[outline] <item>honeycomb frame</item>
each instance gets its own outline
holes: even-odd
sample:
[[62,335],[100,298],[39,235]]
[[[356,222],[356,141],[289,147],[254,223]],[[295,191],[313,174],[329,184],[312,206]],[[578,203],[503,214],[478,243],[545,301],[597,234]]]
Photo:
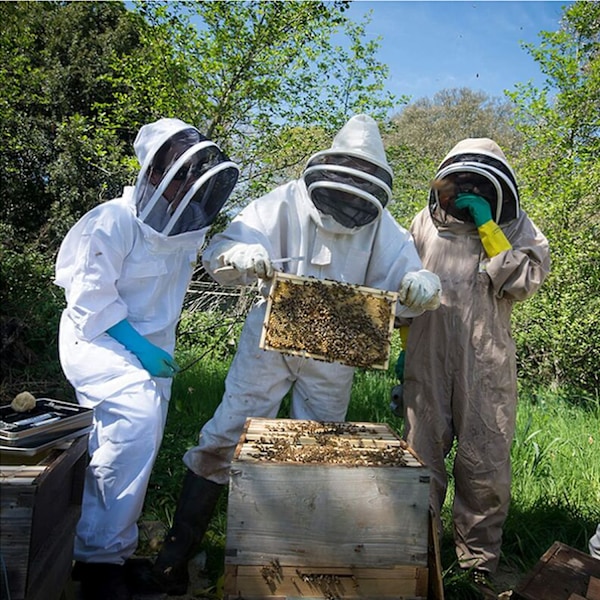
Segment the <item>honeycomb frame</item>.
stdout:
[[273,350],[284,354],[301,356],[327,362],[336,362],[354,367],[380,369],[388,369],[398,293],[359,285],[276,272],[270,289],[259,347],[265,350]]

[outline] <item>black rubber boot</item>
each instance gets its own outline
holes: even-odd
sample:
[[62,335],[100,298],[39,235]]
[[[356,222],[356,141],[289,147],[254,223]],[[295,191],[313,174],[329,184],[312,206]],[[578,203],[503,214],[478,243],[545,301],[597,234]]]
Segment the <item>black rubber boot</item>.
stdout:
[[153,578],[162,590],[170,595],[182,595],[186,593],[189,582],[189,577],[187,565],[204,536],[222,490],[224,486],[198,476],[188,469],[185,476],[172,527],[168,533],[154,565],[153,572]]
[[81,589],[81,595],[82,600],[131,600],[132,596],[125,579],[124,567],[121,565],[105,563],[88,563],[76,562],[73,571],[72,578],[77,581],[80,581]]

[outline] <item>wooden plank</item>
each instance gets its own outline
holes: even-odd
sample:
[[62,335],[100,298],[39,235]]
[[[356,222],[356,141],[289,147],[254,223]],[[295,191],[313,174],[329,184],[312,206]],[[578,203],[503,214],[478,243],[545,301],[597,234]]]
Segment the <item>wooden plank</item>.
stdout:
[[36,506],[33,516],[31,547],[32,556],[36,554],[39,547],[43,544],[56,524],[62,520],[63,516],[73,504],[80,505],[82,489],[74,478],[83,475],[87,461],[87,436],[83,436],[74,440],[68,450],[64,451],[56,450],[44,460],[48,462],[49,468],[41,474],[36,482],[37,486]]
[[253,463],[238,464],[233,462],[230,476],[226,560],[230,564],[262,564],[277,556],[283,564],[324,564],[335,566],[385,567],[397,564],[426,566],[427,562],[427,547],[429,478],[421,478],[423,469],[348,467],[331,468],[312,465],[308,468],[300,468],[296,465]]
[[225,598],[287,598],[388,598],[396,600],[400,598],[427,599],[428,573],[427,568],[401,566],[387,569],[372,569],[324,567],[313,567],[301,568],[283,565],[276,561],[262,566],[230,565],[225,566],[224,591]]
[[63,516],[53,529],[51,533],[32,558],[29,570],[27,589],[27,600],[57,600],[61,599],[62,592],[69,578],[72,568],[73,549],[75,528],[81,513],[80,506],[73,505],[68,508]]
[[0,496],[0,529],[2,556],[6,571],[6,579],[10,587],[11,598],[25,598],[28,568],[30,556],[30,544],[32,528],[32,518],[35,502],[36,487],[32,486],[6,486],[2,484]]
[[11,598],[31,600],[49,600],[55,597],[58,599],[70,572],[75,526],[79,516],[84,473],[87,460],[87,437],[80,437],[63,450],[55,450],[38,458],[40,462],[35,469],[40,472],[29,485],[13,484],[16,480],[29,479],[18,477],[1,480],[0,509],[0,533],[3,559],[7,570],[7,577]]
[[587,600],[600,600],[600,578],[592,576],[589,581],[587,590],[586,595]]
[[4,465],[0,467],[0,483],[3,485],[31,485],[36,478],[47,469],[47,466],[33,465]]
[[515,589],[512,596],[513,600],[568,600],[570,594],[577,594],[585,597],[590,576],[600,578],[600,562],[587,554],[560,542],[555,542],[544,554],[533,569]]
[[444,600],[443,578],[441,560],[441,551],[439,538],[435,515],[434,511],[430,507],[429,512],[429,523],[428,532],[429,536],[428,545],[429,588],[428,591],[428,597],[431,600]]

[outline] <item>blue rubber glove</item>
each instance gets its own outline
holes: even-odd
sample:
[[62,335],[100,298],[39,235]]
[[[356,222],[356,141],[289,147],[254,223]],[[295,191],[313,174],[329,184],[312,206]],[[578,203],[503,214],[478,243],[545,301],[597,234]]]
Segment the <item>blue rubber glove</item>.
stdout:
[[152,376],[159,377],[173,377],[180,369],[176,362],[167,352],[150,342],[135,330],[131,324],[125,319],[107,330],[107,333],[129,350],[139,359],[143,366]]
[[467,209],[471,214],[477,227],[479,227],[492,220],[492,216],[491,207],[485,199],[475,194],[469,193],[462,193],[458,195],[455,205],[458,209]]

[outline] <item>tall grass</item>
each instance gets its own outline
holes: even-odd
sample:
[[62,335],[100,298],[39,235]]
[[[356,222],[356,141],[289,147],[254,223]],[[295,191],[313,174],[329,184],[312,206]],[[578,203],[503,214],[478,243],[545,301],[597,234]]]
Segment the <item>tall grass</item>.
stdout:
[[[520,393],[516,433],[512,450],[513,479],[511,508],[504,530],[502,564],[521,573],[527,572],[555,540],[587,552],[587,541],[600,521],[600,398],[573,398],[567,394],[540,388],[523,388]],[[185,468],[182,462],[183,452],[196,443],[201,426],[209,419],[220,402],[224,389],[224,381],[231,359],[231,352],[221,353],[215,357],[207,356],[176,377],[164,440],[153,473],[142,520],[160,520],[167,526],[171,522]],[[403,426],[402,419],[393,415],[389,409],[390,390],[396,382],[391,365],[387,371],[357,370],[347,417],[348,421],[385,422],[400,434]],[[454,558],[452,537],[451,508],[452,499],[451,456],[448,461],[450,484],[442,515],[444,526],[442,556],[447,600],[469,598],[469,593],[453,573]],[[223,495],[204,542],[209,559],[208,567],[215,583],[221,573],[226,532],[226,494]],[[177,357],[181,365],[193,362],[194,351],[190,348]],[[284,399],[280,416],[286,416],[287,403]],[[396,356],[397,341],[391,356]]]

